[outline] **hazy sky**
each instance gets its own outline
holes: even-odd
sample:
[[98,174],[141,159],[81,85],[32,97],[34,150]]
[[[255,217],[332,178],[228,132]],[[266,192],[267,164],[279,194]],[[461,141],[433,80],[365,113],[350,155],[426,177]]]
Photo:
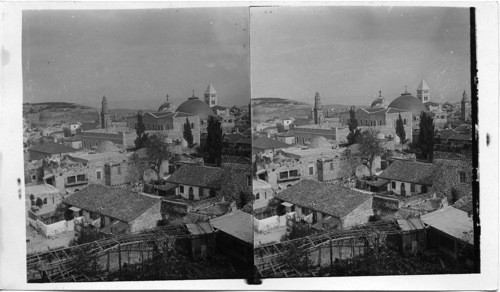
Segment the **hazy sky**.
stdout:
[[219,93],[219,105],[243,105],[249,103],[250,89],[248,7],[236,8],[210,8],[176,9],[87,11],[70,10],[62,11],[25,11],[23,15],[23,54],[24,102],[65,101],[99,107],[103,95],[107,96],[109,108],[155,109],[164,101],[167,93],[177,106],[192,95],[192,89],[201,98],[210,81]]
[[251,10],[251,59],[252,97],[283,97],[312,103],[316,91],[320,92],[323,104],[331,103],[370,105],[378,91],[390,102],[404,92],[406,86],[415,97],[417,88],[423,76],[431,89],[431,99],[439,102],[460,100],[464,89],[470,97],[470,59],[469,10],[464,8],[360,7],[301,7],[288,8],[256,8]]

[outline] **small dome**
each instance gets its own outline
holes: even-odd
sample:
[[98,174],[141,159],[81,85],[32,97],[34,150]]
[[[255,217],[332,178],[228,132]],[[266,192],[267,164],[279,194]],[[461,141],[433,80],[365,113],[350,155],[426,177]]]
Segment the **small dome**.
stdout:
[[372,102],[371,107],[372,108],[387,108],[389,104],[383,97],[379,97]]
[[39,116],[39,121],[48,121],[52,119],[53,117],[51,113],[47,111],[42,111]]
[[167,95],[166,98],[167,98],[165,102],[160,106],[158,110],[159,112],[164,111],[172,111],[174,106],[173,105],[170,101],[169,99],[169,95]]
[[317,148],[327,146],[331,146],[331,145],[325,137],[319,136],[315,136],[311,141],[309,148]]
[[422,111],[427,112],[427,111],[424,105],[420,100],[413,96],[409,93],[406,92],[394,100],[389,104],[389,107],[403,110],[412,112],[413,117],[414,116],[419,116]]
[[214,112],[213,111],[210,107],[210,106],[193,95],[193,97],[191,97],[186,101],[181,104],[176,110],[176,112],[182,112],[191,114],[195,115],[198,115],[200,120],[207,120],[209,116],[215,116]]
[[113,143],[111,141],[105,140],[100,143],[98,149],[97,148],[97,153],[99,153],[114,152],[119,151],[119,148]]

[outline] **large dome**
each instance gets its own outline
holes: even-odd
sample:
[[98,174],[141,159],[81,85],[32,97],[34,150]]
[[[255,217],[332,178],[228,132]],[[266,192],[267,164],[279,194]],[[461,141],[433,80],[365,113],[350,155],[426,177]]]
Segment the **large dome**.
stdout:
[[171,103],[169,99],[169,95],[166,96],[166,101],[160,106],[158,110],[159,112],[164,111],[173,111],[174,107],[172,103]]
[[389,107],[403,110],[412,112],[413,117],[414,116],[419,116],[422,111],[427,112],[427,111],[424,105],[420,100],[413,96],[409,93],[403,93],[403,94],[394,100],[389,104]]
[[325,137],[319,136],[315,136],[311,141],[309,148],[318,148],[327,146],[331,146],[331,145]]
[[191,97],[186,101],[181,104],[176,110],[176,112],[180,112],[189,113],[194,115],[198,115],[200,120],[207,120],[209,115],[210,116],[215,116],[214,112],[212,110],[209,105],[195,97]]
[[115,152],[119,151],[119,149],[113,142],[106,140],[100,143],[98,148],[96,152],[98,153]]

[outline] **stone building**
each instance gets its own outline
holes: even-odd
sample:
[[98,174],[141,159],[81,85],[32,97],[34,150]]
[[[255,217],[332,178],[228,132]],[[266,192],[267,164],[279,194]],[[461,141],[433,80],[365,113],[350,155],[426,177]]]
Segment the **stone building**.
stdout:
[[168,183],[175,184],[176,186],[175,194],[187,200],[196,201],[216,197],[220,195],[221,191],[222,183],[224,172],[221,168],[205,166],[184,164],[178,169],[166,180]]
[[217,106],[218,104],[217,93],[214,88],[212,84],[210,83],[207,87],[204,94],[204,99],[205,103],[211,107]]
[[417,88],[417,98],[423,103],[429,102],[431,98],[430,92],[430,88],[429,87],[423,78],[422,79],[422,80],[418,87]]
[[189,100],[183,102],[176,110],[176,112],[190,114],[198,116],[199,120],[199,125],[200,133],[206,133],[208,120],[210,116],[217,116],[208,104],[196,97],[193,89],[193,95],[187,99]]
[[[125,233],[135,233],[147,229],[156,227],[158,222],[161,218],[161,198],[156,196],[133,192],[119,188],[92,184],[80,191],[70,196],[63,202],[75,212],[76,217],[84,216],[85,220],[92,221],[95,227],[106,233],[113,233],[113,227],[120,225],[125,226]],[[107,232],[103,229],[107,228]]]
[[111,118],[110,113],[108,107],[107,101],[105,96],[103,96],[102,102],[102,106],[100,116],[100,120],[101,128],[104,129],[108,129],[111,125]]
[[221,194],[230,201],[234,199],[241,203],[241,200],[245,200],[245,204],[251,200],[252,194],[252,166],[250,158],[229,156],[231,157],[223,157],[221,167],[223,174],[221,185]]
[[368,222],[369,217],[373,215],[372,204],[372,194],[343,187],[336,184],[319,182],[310,180],[302,180],[302,181],[276,195],[277,198],[284,202],[289,203],[286,212],[296,212],[296,216],[311,224],[315,224],[321,228],[328,229],[348,229],[354,226],[366,223]]
[[[192,114],[178,111],[174,112],[162,111],[160,112],[148,112],[142,113],[142,120],[146,131],[151,131],[160,132],[164,134],[173,141],[181,142],[185,142],[183,137],[184,125],[187,121],[190,125],[193,136],[193,143],[200,144],[200,123],[199,116]],[[135,115],[127,118],[127,127],[131,130],[137,128],[137,117]]]
[[[355,117],[358,122],[358,128],[362,131],[367,128],[373,128],[380,132],[381,135],[385,138],[394,139],[399,143],[399,138],[396,134],[396,122],[401,114],[406,134],[406,138],[412,140],[412,130],[414,126],[412,112],[391,107],[387,108],[377,107],[367,109],[359,108],[355,108]],[[348,125],[350,117],[350,112],[348,111],[340,113],[340,120],[344,126]]]
[[397,195],[404,196],[415,196],[415,195],[428,193],[433,184],[433,181],[436,170],[436,166],[430,163],[424,163],[413,161],[396,160],[383,171],[378,177],[389,181],[388,191]]
[[30,160],[38,160],[47,158],[54,160],[58,160],[62,159],[64,155],[78,151],[71,147],[61,144],[51,142],[49,143],[41,144],[28,149],[29,157]]
[[117,128],[111,127],[113,128],[101,129],[96,129],[78,132],[82,142],[82,147],[85,149],[97,149],[102,142],[106,141],[110,141],[117,145],[121,145],[128,149],[134,148],[135,146],[134,142],[137,137],[136,132],[131,130]]

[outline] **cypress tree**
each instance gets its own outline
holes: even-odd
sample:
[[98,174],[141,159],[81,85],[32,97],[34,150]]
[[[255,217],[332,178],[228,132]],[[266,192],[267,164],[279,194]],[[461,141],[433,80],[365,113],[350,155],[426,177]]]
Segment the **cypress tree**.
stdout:
[[403,144],[406,142],[406,134],[405,132],[403,119],[402,118],[400,113],[399,116],[396,122],[396,133],[397,135],[400,139],[400,143]]
[[432,162],[433,160],[433,150],[435,141],[435,137],[434,123],[432,117],[425,112],[421,112],[420,119],[420,130],[418,138],[418,144],[421,151],[422,155],[427,161]]
[[192,133],[191,126],[189,122],[188,117],[186,117],[186,121],[184,125],[183,136],[186,141],[187,141],[188,145],[188,146],[192,146],[194,141],[194,139]]

